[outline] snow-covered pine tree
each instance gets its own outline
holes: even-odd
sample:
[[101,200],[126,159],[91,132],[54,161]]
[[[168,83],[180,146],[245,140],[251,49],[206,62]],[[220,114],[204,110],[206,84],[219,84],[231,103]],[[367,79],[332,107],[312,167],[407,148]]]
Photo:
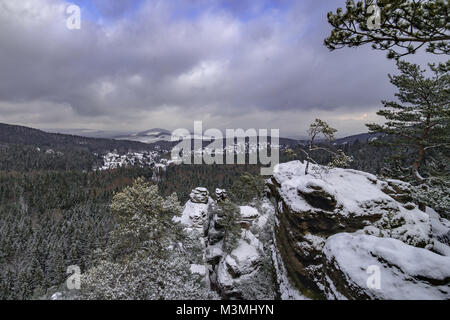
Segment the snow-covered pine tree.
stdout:
[[331,162],[328,163],[328,167],[337,168],[346,168],[350,166],[350,165],[353,161],[353,157],[351,156],[346,155],[345,153],[342,149],[338,149],[333,155]]
[[81,291],[82,298],[93,299],[210,299],[218,297],[215,293],[209,290],[204,283],[202,277],[191,273],[190,268],[191,258],[184,248],[183,242],[190,241],[180,225],[171,219],[175,216],[180,215],[181,207],[175,194],[165,198],[159,195],[158,187],[147,183],[140,177],[133,185],[116,194],[113,199],[111,209],[117,220],[116,228],[110,233],[110,241],[105,251],[98,255],[98,264],[82,276]]

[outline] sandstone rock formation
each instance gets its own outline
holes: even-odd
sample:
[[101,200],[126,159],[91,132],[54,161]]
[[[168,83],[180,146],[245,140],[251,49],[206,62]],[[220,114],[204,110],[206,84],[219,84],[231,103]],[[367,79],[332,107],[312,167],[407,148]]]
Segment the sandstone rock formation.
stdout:
[[210,205],[214,202],[209,196],[209,191],[205,188],[195,188],[190,194],[190,200],[188,200],[184,207],[181,217],[174,219],[184,225],[188,232],[194,232],[198,234],[203,235],[204,229],[207,222],[208,216],[208,209]]
[[[396,180],[382,180],[371,174],[348,169],[330,168],[312,165],[310,174],[304,175],[305,165],[298,160],[276,166],[273,177],[267,181],[267,197],[255,203],[240,207],[240,236],[235,247],[224,251],[224,212],[218,209],[220,202],[226,200],[228,194],[222,189],[216,189],[216,202],[211,198],[206,188],[197,188],[193,190],[179,220],[196,239],[200,239],[204,247],[204,264],[191,265],[191,272],[203,275],[213,289],[226,299],[324,299],[450,299],[450,222],[429,208],[421,210],[412,197],[409,184]],[[371,268],[379,270],[380,289],[367,286]]]
[[191,202],[196,203],[204,203],[204,204],[208,203],[209,199],[209,193],[207,189],[202,187],[199,187],[195,189],[190,193],[190,198]]
[[216,191],[215,192],[217,201],[222,201],[226,199],[227,199],[227,193],[225,189],[222,189],[216,188]]
[[[278,223],[275,231],[277,246],[286,267],[290,280],[304,294],[311,298],[369,297],[373,296],[352,291],[350,284],[347,290],[335,290],[343,294],[329,294],[333,285],[325,279],[332,279],[329,274],[333,273],[328,259],[324,258],[324,248],[333,235],[343,233],[355,233],[353,237],[379,237],[399,240],[406,247],[396,246],[400,251],[407,247],[419,250],[435,255],[431,250],[438,251],[429,214],[420,210],[411,197],[408,184],[394,180],[383,181],[371,174],[348,169],[332,169],[319,166],[312,166],[311,174],[304,176],[305,166],[300,160],[281,164],[276,167],[273,176],[268,183],[270,198],[276,202]],[[445,251],[445,244],[439,242],[440,252]],[[450,269],[450,263],[446,260],[441,261],[447,263],[446,267]]]
[[223,250],[224,233],[221,221],[220,210],[214,210],[214,206],[211,207],[211,211],[216,213],[210,215],[209,226],[206,235],[206,260],[209,265],[209,274],[212,287],[218,291],[223,298],[230,299],[273,299],[276,295],[275,281],[271,277],[272,260],[268,250],[272,238],[271,229],[268,236],[264,227],[268,225],[273,217],[274,211],[267,199],[262,213],[255,208],[248,206],[240,207],[242,217],[241,226],[242,226],[241,235],[236,248],[228,253]]

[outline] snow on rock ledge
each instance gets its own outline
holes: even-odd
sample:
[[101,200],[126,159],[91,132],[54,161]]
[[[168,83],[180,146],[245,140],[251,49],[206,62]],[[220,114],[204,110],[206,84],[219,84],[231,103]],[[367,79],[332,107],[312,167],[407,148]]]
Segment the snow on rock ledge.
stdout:
[[[310,211],[314,213],[332,215],[338,214],[343,217],[361,217],[380,216],[380,210],[399,210],[399,203],[391,195],[395,195],[395,191],[387,182],[379,180],[374,175],[360,171],[336,168],[328,169],[324,167],[312,165],[312,169],[316,169],[319,173],[313,172],[307,175],[304,174],[305,164],[299,161],[295,161],[276,165],[274,179],[280,186],[280,195],[291,210],[298,212],[305,212]],[[391,196],[382,190],[390,190]],[[404,193],[405,185],[402,185]]]
[[257,209],[249,206],[241,206],[240,209],[241,218],[243,223],[247,225],[250,225],[252,221],[253,221],[259,217],[259,213]]
[[407,244],[432,250],[434,243],[430,217],[411,202],[409,184],[394,180],[384,181],[371,174],[360,171],[311,165],[310,174],[305,175],[305,164],[299,161],[277,164],[272,178],[268,181],[269,195],[277,204],[277,217],[279,222],[276,228],[276,235],[278,248],[286,266],[289,275],[303,293],[312,298],[323,298],[323,267],[322,250],[327,238],[341,232],[366,234],[380,237],[393,238],[400,240]]
[[[369,234],[374,234],[398,239],[408,244],[420,247],[432,246],[432,238],[431,223],[429,215],[410,202],[404,204],[394,199],[408,194],[408,184],[400,181],[390,180],[388,182],[380,180],[374,175],[360,171],[336,168],[332,169],[325,169],[319,166],[312,166],[321,173],[304,174],[305,165],[300,160],[279,165],[275,168],[274,181],[279,186],[277,192],[286,208],[314,225],[315,218],[320,222],[315,224],[315,228],[329,235],[336,233],[336,226],[341,228],[341,231],[357,230],[367,227],[364,231]],[[330,225],[330,220],[337,226]]]
[[[381,238],[369,235],[341,233],[333,236],[328,239],[323,250],[324,255],[325,289],[328,298],[335,299],[450,299],[450,258],[439,255],[428,250],[411,246],[393,238]],[[377,266],[380,270],[380,289],[368,289],[367,282],[369,275],[366,270],[370,266]]]

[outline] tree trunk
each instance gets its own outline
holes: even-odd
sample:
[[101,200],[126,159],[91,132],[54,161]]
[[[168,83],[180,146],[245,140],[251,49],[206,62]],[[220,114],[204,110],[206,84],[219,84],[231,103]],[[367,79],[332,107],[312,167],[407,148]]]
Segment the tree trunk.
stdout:
[[419,145],[419,150],[418,155],[416,160],[413,164],[412,170],[413,176],[416,180],[418,182],[423,182],[425,179],[420,175],[419,171],[419,167],[422,162],[424,158],[424,156],[425,150],[423,145]]
[[[424,158],[425,154],[425,147],[423,143],[419,144],[419,149],[418,154],[416,160],[413,165],[413,175],[417,182],[423,182],[425,179],[421,176],[419,172],[419,168]],[[427,116],[426,121],[426,125],[423,132],[423,141],[425,141],[428,139],[430,127],[431,119],[431,114],[428,113]]]
[[308,175],[310,162],[311,158],[310,160],[310,155],[313,145],[313,144],[315,137],[315,133],[311,138],[309,145],[309,148],[306,161],[307,161],[305,171],[305,175]]

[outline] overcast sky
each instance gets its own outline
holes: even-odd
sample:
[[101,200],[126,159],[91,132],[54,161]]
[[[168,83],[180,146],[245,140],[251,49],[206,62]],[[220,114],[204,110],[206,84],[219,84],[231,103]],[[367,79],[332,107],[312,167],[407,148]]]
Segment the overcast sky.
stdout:
[[[80,31],[66,29],[68,1],[59,0],[0,0],[0,122],[43,128],[87,128],[109,130],[143,130],[155,127],[192,129],[194,120],[203,120],[205,128],[280,128],[283,136],[303,136],[309,122],[318,116],[340,130],[340,135],[367,132],[364,123],[376,120],[375,111],[380,108],[382,99],[392,99],[394,90],[388,80],[387,73],[395,73],[394,62],[387,59],[384,52],[374,51],[367,47],[329,52],[322,42],[330,31],[326,18],[327,12],[344,5],[346,0],[89,0],[69,1],[81,7],[82,23]],[[422,63],[435,57],[422,54],[412,58]]]

